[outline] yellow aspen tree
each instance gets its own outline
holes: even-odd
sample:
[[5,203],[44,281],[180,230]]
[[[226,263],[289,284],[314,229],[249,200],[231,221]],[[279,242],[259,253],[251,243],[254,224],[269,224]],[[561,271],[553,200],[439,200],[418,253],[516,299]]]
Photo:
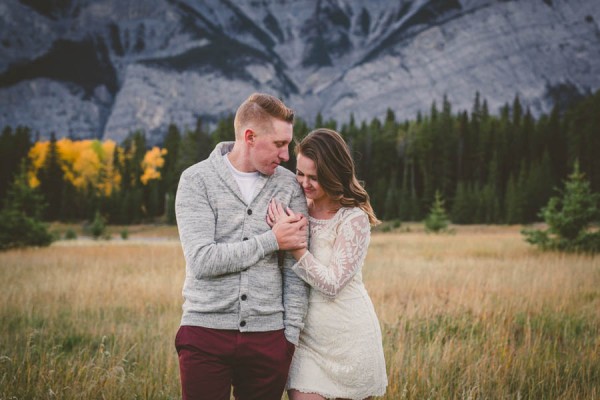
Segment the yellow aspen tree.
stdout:
[[161,149],[155,146],[151,150],[147,151],[141,164],[143,172],[142,176],[140,178],[141,182],[146,186],[150,180],[160,179],[161,175],[159,170],[164,164],[164,157],[167,153],[167,149]]
[[37,187],[40,183],[37,174],[44,164],[46,155],[49,145],[48,140],[43,142],[37,142],[33,144],[29,151],[28,156],[30,163],[31,167],[28,173],[28,180],[29,186],[33,188]]

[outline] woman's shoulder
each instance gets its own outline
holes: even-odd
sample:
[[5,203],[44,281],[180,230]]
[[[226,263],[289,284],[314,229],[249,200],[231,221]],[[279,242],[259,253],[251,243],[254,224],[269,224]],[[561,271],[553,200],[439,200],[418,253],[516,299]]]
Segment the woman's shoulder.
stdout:
[[320,219],[310,216],[309,217],[310,223],[316,226],[327,227],[338,227],[342,225],[351,221],[362,220],[368,221],[368,216],[363,210],[358,207],[340,207],[332,218],[328,219]]
[[368,216],[365,211],[360,208],[361,207],[342,207],[339,212],[338,215],[340,220],[345,221],[353,219],[359,219],[366,218],[368,221]]

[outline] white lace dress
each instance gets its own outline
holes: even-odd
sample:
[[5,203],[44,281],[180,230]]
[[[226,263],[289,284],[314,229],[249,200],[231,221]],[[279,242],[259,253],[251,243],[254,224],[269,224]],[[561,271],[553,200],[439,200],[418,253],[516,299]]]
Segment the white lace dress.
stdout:
[[327,398],[363,399],[370,396],[380,396],[385,394],[387,379],[380,327],[374,308],[362,281],[362,267],[370,240],[370,227],[367,215],[360,208],[341,208],[331,220],[319,220],[309,217],[311,238],[309,250],[292,269],[312,287],[309,302],[308,312],[293,359],[288,380],[288,389],[294,389],[307,393],[316,393]]

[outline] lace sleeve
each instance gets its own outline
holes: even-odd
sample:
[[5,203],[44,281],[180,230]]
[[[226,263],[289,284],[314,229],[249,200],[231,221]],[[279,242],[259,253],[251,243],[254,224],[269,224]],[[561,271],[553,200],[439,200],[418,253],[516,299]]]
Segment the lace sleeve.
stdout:
[[361,267],[366,256],[370,238],[370,227],[368,217],[363,212],[352,215],[341,224],[333,246],[330,264],[325,266],[315,258],[310,252],[306,252],[293,267],[296,274],[326,297],[335,298]]

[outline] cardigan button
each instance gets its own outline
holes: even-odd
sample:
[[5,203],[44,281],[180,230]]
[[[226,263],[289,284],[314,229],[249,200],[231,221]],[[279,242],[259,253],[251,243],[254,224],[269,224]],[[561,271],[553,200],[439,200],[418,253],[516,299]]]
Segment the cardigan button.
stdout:
[[247,212],[248,215],[252,215],[252,210],[250,209],[248,209]]
[[246,325],[246,321],[241,321],[240,324],[241,327],[244,327]]
[[241,300],[244,301],[247,299],[247,295],[245,294],[244,293],[241,297]]

